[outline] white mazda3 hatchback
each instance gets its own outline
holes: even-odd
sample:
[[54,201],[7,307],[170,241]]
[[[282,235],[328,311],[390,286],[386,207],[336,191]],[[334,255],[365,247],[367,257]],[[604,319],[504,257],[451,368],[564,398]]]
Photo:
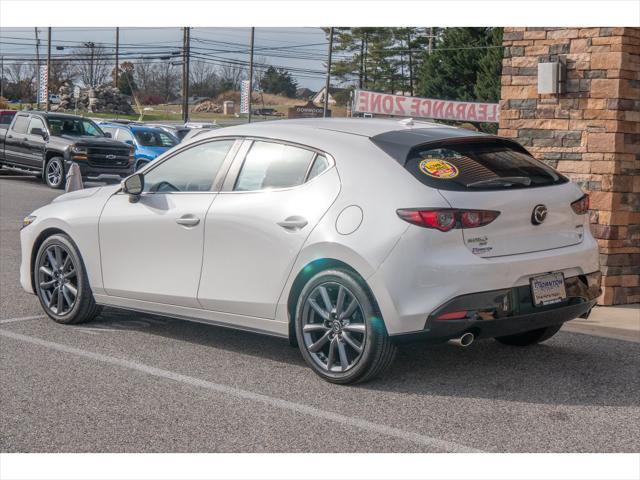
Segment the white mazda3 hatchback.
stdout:
[[598,246],[589,232],[588,197],[565,177],[532,157],[513,140],[430,123],[360,119],[275,121],[207,131],[174,148],[117,186],[107,186],[66,193],[25,218],[22,234],[21,283],[26,290],[37,295],[47,315],[60,324],[75,324],[92,320],[104,305],[286,337],[298,345],[306,362],[319,375],[330,382],[347,383],[369,380],[392,363],[398,341],[453,342],[466,347],[477,338],[494,338],[507,345],[528,346],[551,338],[567,320],[588,315],[600,292]]

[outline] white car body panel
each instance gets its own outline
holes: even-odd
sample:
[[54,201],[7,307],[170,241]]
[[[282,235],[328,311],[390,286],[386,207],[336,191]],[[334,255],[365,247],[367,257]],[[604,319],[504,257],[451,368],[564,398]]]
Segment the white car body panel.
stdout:
[[[560,270],[567,277],[598,271],[598,247],[589,230],[588,215],[575,215],[568,205],[582,195],[577,185],[565,184],[509,192],[499,191],[457,192],[432,189],[413,179],[406,170],[368,139],[383,132],[413,128],[397,121],[339,119],[333,120],[273,121],[209,131],[179,145],[178,150],[194,142],[225,137],[245,137],[279,140],[303,145],[328,153],[336,165],[302,186],[268,192],[173,193],[132,202],[114,186],[68,194],[32,213],[37,220],[21,232],[22,251],[21,284],[32,293],[30,261],[36,240],[51,227],[67,233],[80,250],[97,303],[287,336],[291,317],[289,297],[296,278],[313,262],[329,259],[347,264],[366,281],[376,300],[390,335],[419,331],[432,310],[458,295],[528,284],[530,276]],[[445,232],[418,227],[397,218],[397,208],[451,208],[482,208],[502,211],[495,224],[467,231],[457,229]],[[548,224],[533,226],[527,221],[536,202],[549,205]],[[466,234],[490,237],[492,252],[474,255]],[[294,215],[304,216],[309,223],[300,231],[288,232],[276,223]],[[176,218],[189,212],[202,219],[198,225],[189,229],[174,223]],[[435,124],[415,124],[416,128],[443,127]]]

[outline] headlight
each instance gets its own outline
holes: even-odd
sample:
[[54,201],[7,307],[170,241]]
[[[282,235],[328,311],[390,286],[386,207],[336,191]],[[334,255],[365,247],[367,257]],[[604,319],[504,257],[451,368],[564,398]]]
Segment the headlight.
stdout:
[[22,228],[25,228],[36,220],[36,216],[32,215],[26,216],[23,220]]
[[73,146],[71,149],[73,153],[80,154],[85,154],[85,156],[88,152],[87,147],[79,146]]

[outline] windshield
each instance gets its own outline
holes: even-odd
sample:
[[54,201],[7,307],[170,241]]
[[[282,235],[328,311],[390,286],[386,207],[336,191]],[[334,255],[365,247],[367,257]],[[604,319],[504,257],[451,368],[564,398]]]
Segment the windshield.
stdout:
[[139,145],[149,147],[164,147],[169,148],[174,146],[179,142],[173,136],[159,129],[157,130],[135,130],[133,133]]
[[469,142],[419,146],[412,148],[406,160],[405,168],[417,179],[428,186],[445,190],[493,190],[527,188],[565,183],[567,179],[545,164],[537,160],[525,152],[499,141],[489,142]]
[[48,116],[47,121],[51,135],[56,136],[78,136],[102,137],[105,135],[100,128],[91,120],[83,118],[72,118],[66,117]]

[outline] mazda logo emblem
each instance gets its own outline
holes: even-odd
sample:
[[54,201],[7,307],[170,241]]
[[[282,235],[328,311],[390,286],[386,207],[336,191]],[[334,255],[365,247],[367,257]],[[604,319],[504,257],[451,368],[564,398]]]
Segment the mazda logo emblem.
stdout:
[[531,219],[531,223],[534,225],[538,225],[544,222],[548,213],[547,208],[545,205],[540,204],[540,205],[535,206],[532,212]]
[[111,160],[116,158],[116,155],[112,154],[107,154],[106,156],[106,160],[107,159]]

